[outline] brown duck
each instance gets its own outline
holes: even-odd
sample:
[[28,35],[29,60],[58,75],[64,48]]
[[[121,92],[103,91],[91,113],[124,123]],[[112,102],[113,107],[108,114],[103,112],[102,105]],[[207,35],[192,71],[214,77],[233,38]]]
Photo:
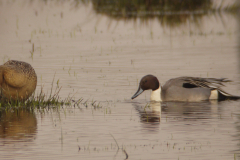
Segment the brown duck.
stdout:
[[35,71],[31,65],[25,62],[13,60],[11,60],[1,65],[0,66],[0,99],[9,100],[18,100],[23,101],[29,98],[35,90],[36,89],[37,81],[37,76],[35,72]]

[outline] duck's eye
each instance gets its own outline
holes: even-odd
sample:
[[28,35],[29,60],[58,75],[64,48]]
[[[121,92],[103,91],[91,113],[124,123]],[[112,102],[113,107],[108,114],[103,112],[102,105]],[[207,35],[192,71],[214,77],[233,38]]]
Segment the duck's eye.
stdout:
[[146,80],[143,82],[146,83],[148,81]]

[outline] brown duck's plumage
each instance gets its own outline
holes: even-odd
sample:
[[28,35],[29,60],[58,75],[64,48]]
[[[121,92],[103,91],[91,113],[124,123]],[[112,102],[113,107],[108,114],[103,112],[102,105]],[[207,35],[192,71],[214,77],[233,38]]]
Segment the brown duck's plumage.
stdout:
[[23,100],[23,101],[29,98],[35,90],[36,89],[37,81],[37,76],[35,72],[35,71],[31,65],[25,62],[13,60],[11,60],[1,65],[0,66],[0,97],[7,100]]

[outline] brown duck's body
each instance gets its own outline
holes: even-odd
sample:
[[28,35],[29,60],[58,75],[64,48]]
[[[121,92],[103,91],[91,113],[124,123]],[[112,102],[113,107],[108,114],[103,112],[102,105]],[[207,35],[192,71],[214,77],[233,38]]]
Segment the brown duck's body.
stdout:
[[32,66],[29,64],[25,62],[13,60],[11,60],[1,65],[0,66],[0,99],[11,100],[19,100],[23,101],[29,98],[35,90],[36,89],[37,81],[37,76]]

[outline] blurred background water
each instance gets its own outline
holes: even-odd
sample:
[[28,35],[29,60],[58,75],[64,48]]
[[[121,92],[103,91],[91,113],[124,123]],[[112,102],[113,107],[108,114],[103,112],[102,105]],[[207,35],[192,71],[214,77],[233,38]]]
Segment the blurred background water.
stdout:
[[99,107],[81,105],[77,106],[50,107],[46,109],[20,109],[2,110],[0,114],[0,155],[1,159],[109,159],[139,159],[239,159],[239,135],[240,131],[239,122],[239,101],[188,103],[149,103],[150,92],[145,92],[136,99],[130,100],[131,96],[136,92],[141,77],[147,74],[152,74],[158,77],[161,84],[171,78],[182,76],[188,76],[228,78],[234,81],[223,88],[230,93],[240,96],[239,87],[239,6],[238,1],[230,0],[215,1],[209,0],[196,1],[190,0],[181,1],[149,0],[118,1],[114,0],[51,1],[45,0],[24,0],[14,1],[0,0],[0,58],[2,64],[10,59],[25,61],[33,66],[38,76],[38,83],[36,93],[40,92],[42,87],[44,93],[49,94],[52,87],[62,87],[59,96],[63,99],[70,96],[76,99],[82,98],[91,102],[99,103]]

